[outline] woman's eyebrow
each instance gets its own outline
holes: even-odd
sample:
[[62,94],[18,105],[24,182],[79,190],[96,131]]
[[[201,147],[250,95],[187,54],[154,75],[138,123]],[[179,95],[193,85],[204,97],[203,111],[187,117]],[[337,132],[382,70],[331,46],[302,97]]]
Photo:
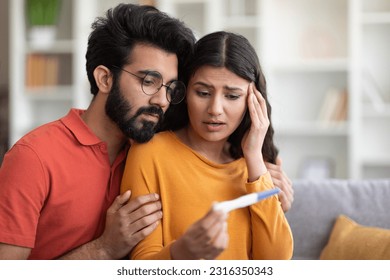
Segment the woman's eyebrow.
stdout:
[[[225,85],[223,88],[226,90],[231,91],[247,92],[245,91],[247,90],[240,88],[242,87],[238,87]],[[215,88],[211,85],[206,83],[207,82],[197,81],[199,82],[195,82],[194,85],[198,85],[203,86],[209,88]]]
[[240,87],[225,86],[224,85],[224,89],[231,91],[236,91],[245,92],[245,90]]
[[203,86],[209,88],[213,88],[213,86],[204,82],[198,81],[199,82],[195,82],[194,85],[198,85]]

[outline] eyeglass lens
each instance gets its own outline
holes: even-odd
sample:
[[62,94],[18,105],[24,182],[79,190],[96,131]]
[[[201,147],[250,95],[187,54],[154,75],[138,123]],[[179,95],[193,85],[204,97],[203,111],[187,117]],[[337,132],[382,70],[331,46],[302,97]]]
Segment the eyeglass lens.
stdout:
[[167,98],[169,102],[173,104],[177,104],[181,102],[184,98],[185,94],[185,84],[180,81],[174,81],[167,85],[163,85],[163,80],[161,74],[153,71],[154,72],[148,72],[146,76],[143,78],[142,87],[144,93],[148,95],[152,95],[159,91],[162,86],[165,86],[167,89]]

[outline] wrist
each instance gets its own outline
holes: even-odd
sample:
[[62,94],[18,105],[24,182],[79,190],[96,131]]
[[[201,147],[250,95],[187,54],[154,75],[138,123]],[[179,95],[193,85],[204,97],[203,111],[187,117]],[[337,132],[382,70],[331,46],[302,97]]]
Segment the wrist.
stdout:
[[77,248],[73,249],[73,250],[58,258],[58,259],[67,260],[106,260],[113,259],[112,255],[104,248],[102,239],[98,238],[83,245]]
[[253,182],[259,179],[262,175],[266,174],[268,170],[267,169],[265,164],[263,160],[261,159],[262,160],[252,161],[248,160],[246,161],[248,174],[248,182]]
[[183,241],[182,238],[180,238],[171,244],[170,252],[172,260],[188,260],[193,259],[188,255],[190,254],[186,253],[185,246]]
[[104,241],[102,237],[100,237],[92,242],[95,244],[93,244],[94,250],[96,253],[96,259],[105,260],[112,260],[116,259],[114,256],[113,252],[110,252],[112,251],[108,249],[108,246],[106,246]]

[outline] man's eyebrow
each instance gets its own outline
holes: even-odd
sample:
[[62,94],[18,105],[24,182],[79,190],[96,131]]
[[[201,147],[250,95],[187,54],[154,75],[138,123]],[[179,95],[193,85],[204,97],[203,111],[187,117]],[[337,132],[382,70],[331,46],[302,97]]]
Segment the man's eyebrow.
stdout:
[[139,73],[141,74],[148,75],[146,74],[151,74],[151,75],[155,73],[159,73],[162,78],[164,82],[165,83],[167,84],[173,82],[173,81],[177,81],[178,79],[177,77],[167,81],[164,80],[164,76],[163,78],[162,75],[159,71],[153,70],[140,70]]

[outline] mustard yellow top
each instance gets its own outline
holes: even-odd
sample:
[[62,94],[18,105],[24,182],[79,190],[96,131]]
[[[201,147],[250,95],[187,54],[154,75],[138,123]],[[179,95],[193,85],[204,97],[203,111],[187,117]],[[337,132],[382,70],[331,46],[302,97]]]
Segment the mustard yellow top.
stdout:
[[[160,194],[163,211],[163,218],[156,230],[137,245],[131,253],[131,259],[171,259],[170,252],[170,246],[176,240],[196,221],[205,215],[209,210],[213,202],[233,199],[245,194],[270,189],[274,187],[268,172],[253,183],[247,183],[247,172],[244,158],[225,164],[217,164],[205,158],[181,142],[173,132],[163,132],[156,135],[150,142],[143,144],[134,144],[129,152],[121,188],[122,193],[130,189],[133,197],[154,192]],[[293,242],[291,230],[276,195],[250,206],[232,211],[228,217],[228,225],[229,243],[227,249],[220,254],[218,259],[290,259],[293,251]]]

